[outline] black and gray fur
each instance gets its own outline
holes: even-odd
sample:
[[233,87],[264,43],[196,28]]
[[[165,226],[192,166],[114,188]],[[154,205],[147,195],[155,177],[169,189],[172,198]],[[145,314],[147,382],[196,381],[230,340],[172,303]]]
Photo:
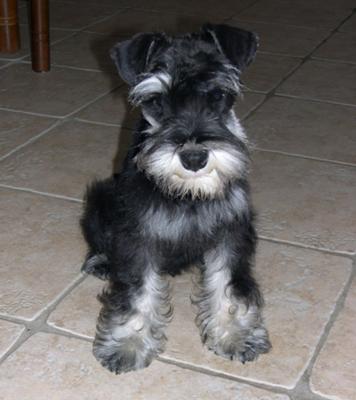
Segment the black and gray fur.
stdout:
[[165,329],[170,320],[172,312],[167,274],[175,275],[191,264],[199,265],[200,280],[193,298],[198,310],[196,320],[204,344],[218,355],[232,360],[236,358],[243,362],[253,360],[270,349],[270,342],[261,317],[262,297],[251,271],[256,245],[256,237],[247,176],[249,161],[248,145],[245,134],[232,109],[234,101],[240,90],[240,72],[253,60],[257,47],[257,37],[249,32],[223,25],[205,25],[200,32],[172,38],[162,33],[137,34],[133,39],[116,44],[111,53],[121,76],[131,87],[130,96],[132,103],[141,107],[142,114],[121,173],[103,181],[93,183],[87,192],[85,209],[81,224],[90,249],[83,270],[110,282],[100,298],[103,306],[99,316],[94,344],[94,356],[109,370],[119,373],[146,367],[164,348],[166,340]]

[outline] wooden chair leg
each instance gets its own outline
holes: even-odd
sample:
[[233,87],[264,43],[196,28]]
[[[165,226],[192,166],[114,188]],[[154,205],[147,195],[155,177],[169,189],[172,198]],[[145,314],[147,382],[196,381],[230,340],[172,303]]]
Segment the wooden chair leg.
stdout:
[[12,53],[18,51],[20,48],[20,40],[18,19],[17,6],[17,0],[0,0],[0,52],[5,52]]
[[31,0],[31,45],[32,69],[36,72],[42,72],[49,71],[50,67],[49,31],[49,0]]

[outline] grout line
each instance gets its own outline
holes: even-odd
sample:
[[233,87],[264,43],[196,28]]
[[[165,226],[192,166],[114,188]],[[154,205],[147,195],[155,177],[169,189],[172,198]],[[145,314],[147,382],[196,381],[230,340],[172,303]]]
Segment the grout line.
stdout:
[[312,26],[297,25],[283,22],[277,22],[261,20],[245,19],[241,19],[241,15],[240,17],[238,13],[235,17],[231,18],[235,21],[233,22],[240,22],[246,24],[263,24],[268,26],[271,25],[280,26],[284,26],[294,28],[298,28],[303,30],[316,31],[320,31],[329,32],[333,30],[334,28],[330,26],[329,27],[323,26],[312,27]]
[[4,355],[13,347],[18,340],[26,331],[26,327],[23,325],[21,325],[20,328],[21,328],[19,333],[18,333],[13,337],[11,338],[10,343],[7,343],[5,348],[3,348],[0,352],[0,363],[1,365],[1,360]]
[[337,59],[333,59],[325,57],[312,56],[311,59],[316,61],[329,63],[340,64],[344,64],[354,66],[356,65],[356,61],[341,60]]
[[12,64],[14,64],[14,60],[4,59],[0,59],[0,61],[4,61],[5,63],[4,65],[0,66],[0,70],[3,69],[7,68],[8,67]]
[[47,324],[43,326],[43,330],[54,334],[63,335],[70,337],[74,337],[78,339],[84,340],[89,342],[92,343],[94,339],[93,337],[75,332],[69,329],[59,327],[54,324],[52,324],[48,322],[45,323]]
[[346,258],[350,258],[354,257],[355,253],[356,252],[352,252],[337,250],[333,250],[326,248],[322,247],[318,247],[310,245],[307,245],[300,242],[297,242],[270,237],[262,235],[258,235],[258,239],[279,244],[283,244],[288,245],[302,249],[305,249],[317,251],[327,254],[331,255],[344,257]]
[[[134,12],[145,12],[152,15],[157,14],[154,16],[161,16],[163,19],[165,15],[181,17],[194,17],[201,16],[201,15],[197,13],[193,13],[176,11],[172,11],[169,9],[158,9],[160,8],[153,9],[149,6],[145,7],[146,6],[139,7],[141,6],[128,6],[121,9],[124,13],[133,11]],[[224,21],[226,17],[219,17],[218,20],[219,21],[223,22]],[[99,32],[91,31],[87,31],[90,33],[97,33]],[[110,16],[113,17],[117,14],[114,14]],[[209,19],[208,15],[205,19]],[[104,32],[106,33],[104,34],[108,33],[110,32]],[[123,35],[122,33],[121,36]]]
[[254,111],[248,115],[247,119],[256,112],[259,108],[263,106],[264,103],[268,101],[268,99],[272,97],[283,84],[287,80],[309,60],[312,58],[313,53],[317,50],[332,37],[334,33],[338,31],[339,27],[351,18],[354,14],[356,10],[352,10],[350,14],[341,21],[335,28],[330,30],[323,40],[320,41],[307,55],[303,57],[297,65],[282,78],[278,84],[274,86],[274,88],[267,93],[265,98],[263,102],[257,107],[256,107]]
[[[328,32],[335,30],[334,25],[325,26],[311,26],[295,24],[283,22],[276,22],[263,19],[251,19],[250,18],[244,19],[244,15],[237,15],[236,18],[234,17],[235,22],[237,20],[242,23],[253,23],[268,24],[281,25],[289,27],[298,28],[309,30],[330,31]],[[337,25],[337,29],[345,22],[345,18]]]
[[20,335],[4,353],[0,358],[0,365],[14,352],[33,335],[33,333],[25,327],[25,329]]
[[63,120],[57,120],[56,122],[49,127],[43,130],[43,131],[36,135],[31,138],[25,142],[16,147],[6,154],[4,156],[0,157],[0,162],[4,160],[11,155],[16,152],[28,145],[36,141],[43,136],[55,128],[63,123]]
[[45,324],[39,332],[41,332],[58,335],[70,338],[74,338],[77,339],[91,343],[93,342],[93,338],[63,329],[47,324]]
[[30,320],[24,320],[16,317],[12,317],[2,318],[10,321],[11,319],[16,320],[20,323],[20,319],[22,321],[22,325],[24,325],[26,330],[19,337],[0,358],[0,364],[5,361],[8,357],[33,335],[39,332],[46,332],[46,323],[47,319],[50,314],[63,299],[65,297],[76,287],[86,279],[86,275],[80,273],[70,284],[65,288],[50,302],[42,309]]
[[[279,55],[278,57],[282,57],[284,59],[290,59],[296,62],[288,71],[288,72],[277,81],[271,89],[262,90],[254,89],[246,85],[244,82],[243,75],[241,80],[242,86],[242,90],[243,90],[247,92],[254,92],[266,95],[267,97],[271,97],[274,93],[277,88],[283,84],[285,80],[289,78],[302,64],[304,58],[302,57],[295,57],[283,55]],[[274,58],[278,55],[274,54],[273,56]],[[262,52],[259,54],[264,55],[268,55],[266,54],[262,54]]]
[[[57,30],[69,33],[63,37],[56,40],[50,41],[50,51],[52,51],[52,47],[72,37],[77,35],[80,31],[66,29],[56,28],[52,28],[54,29],[50,29],[50,37],[52,32]],[[24,62],[29,61],[27,62],[32,63],[31,54],[31,52],[29,48],[26,54],[14,59],[13,60],[13,61]],[[53,65],[53,63],[50,64]]]
[[351,269],[350,275],[342,290],[342,291],[337,300],[335,306],[325,327],[314,350],[313,354],[308,364],[304,370],[303,374],[296,386],[295,390],[297,394],[296,398],[297,400],[299,392],[304,394],[305,392],[318,395],[321,398],[318,394],[313,392],[310,387],[310,380],[314,366],[329,336],[330,332],[334,325],[339,315],[344,307],[346,298],[350,290],[351,285],[356,278],[356,255],[353,259],[353,263]]
[[[127,128],[120,124],[111,123],[98,121],[93,121],[81,118],[75,117],[74,116],[73,120],[89,124],[98,125],[100,126],[115,127],[129,129],[131,128]],[[132,131],[132,128],[131,129]]]
[[[278,92],[280,93],[275,93],[271,96],[269,97],[277,97],[288,98],[303,101],[307,101],[325,104],[335,105],[345,107],[351,107],[355,108],[356,104],[350,103],[345,103],[341,102],[322,99],[312,98],[314,97],[299,96]],[[242,94],[258,94],[262,95],[267,96],[268,92],[266,92],[258,90],[245,87],[246,88],[243,88]],[[250,112],[249,115],[251,114]]]
[[[60,27],[56,26],[58,27],[50,27],[50,30],[69,31],[67,32],[77,32],[82,28],[75,29],[77,28],[66,28]],[[29,27],[29,23],[21,22],[19,24],[20,27]]]
[[330,100],[320,99],[309,97],[294,95],[279,92],[272,94],[276,97],[282,97],[300,100],[309,101],[327,104],[343,106],[351,107],[355,108],[356,104],[339,102]]
[[19,317],[11,315],[0,313],[0,319],[9,322],[16,324],[24,325],[25,327],[26,323],[30,322],[30,320],[23,317]]
[[301,60],[304,56],[301,54],[302,55],[288,54],[290,53],[277,52],[262,50],[258,50],[258,53],[263,55],[272,56],[284,57]]
[[[88,24],[81,26],[78,28],[65,28],[56,26],[52,27],[51,28],[51,29],[56,30],[69,31],[77,33],[81,32],[90,27],[93,25],[100,24],[98,23],[104,22],[114,16],[124,12],[125,11],[129,9],[127,6],[121,8],[113,10],[114,9],[110,10],[110,12],[106,15],[101,17]],[[20,25],[29,26],[29,23],[20,23]],[[73,2],[72,5],[75,5],[75,2]],[[91,3],[94,4],[96,3]]]
[[[318,103],[334,105],[342,107],[350,107],[355,108],[356,104],[353,104],[340,102],[328,100],[314,98],[312,97],[298,96],[282,93],[276,93],[275,92],[274,97],[289,98],[295,100],[297,100],[307,102],[314,102]],[[250,93],[254,93],[252,90]]]
[[241,93],[244,94],[252,93],[254,94],[258,94],[266,96],[268,92],[256,89],[248,88],[247,86],[243,86],[243,84],[241,88]]
[[[55,27],[50,30],[57,30],[64,31],[68,32],[68,36],[58,39],[50,43],[50,49],[52,46],[78,35],[79,33],[86,32],[86,29],[93,25],[95,25],[99,23],[104,22],[108,19],[114,16],[124,12],[129,8],[124,7],[117,10],[113,11],[113,13],[105,16],[86,25],[76,29],[71,28],[67,28]],[[12,61],[19,61],[25,63],[31,63],[31,55],[30,51],[25,55],[20,57]],[[67,66],[54,64],[53,63],[50,65],[74,69],[82,70],[84,69]],[[93,69],[89,69],[86,71],[95,72],[102,72],[104,71]],[[19,24],[22,25],[29,26],[29,24]],[[30,57],[30,60],[24,60],[29,57]],[[94,4],[96,3],[91,3]]]
[[95,121],[87,120],[82,118],[78,118],[74,117],[72,121],[75,121],[87,124],[99,126],[110,127],[120,128],[120,131],[125,130],[132,131],[130,132],[134,131],[134,127],[132,127],[120,124],[108,123],[100,121]]
[[38,322],[41,325],[46,322],[48,318],[51,313],[64,298],[69,294],[79,285],[86,279],[87,275],[80,272],[78,265],[73,265],[73,269],[77,267],[78,274],[59,294],[35,315],[32,319],[27,322],[28,327],[32,329],[38,329]]
[[178,366],[183,369],[185,369],[211,376],[216,377],[222,378],[231,381],[241,383],[246,385],[255,387],[261,389],[271,391],[275,393],[284,394],[289,394],[291,390],[283,386],[276,385],[269,383],[261,382],[243,377],[239,377],[228,373],[212,369],[208,367],[200,365],[199,366],[189,362],[182,360],[178,360],[168,356],[161,355],[156,358],[161,362],[167,364]]
[[[33,316],[29,318],[25,317],[20,317],[13,315],[0,313],[0,319],[17,324],[25,325],[28,329],[34,329],[33,326],[38,324],[38,320],[44,320],[44,316],[51,313],[56,306],[76,287],[86,279],[87,275],[80,272],[61,292],[45,305]],[[72,268],[76,268],[80,267],[76,266]]]
[[17,113],[20,113],[28,115],[43,117],[51,118],[56,119],[62,119],[65,117],[63,116],[53,115],[49,114],[45,114],[36,112],[32,112],[23,110],[15,109],[11,108],[3,107],[0,106],[0,111],[5,111]]
[[29,193],[57,199],[65,200],[78,203],[83,203],[83,200],[76,198],[58,194],[46,192],[38,191],[34,189],[21,187],[14,186],[0,183],[0,188],[8,189],[12,190],[25,192]]
[[325,32],[325,33],[329,32],[334,29],[331,27],[319,27],[303,26],[285,23],[283,22],[259,21],[248,19],[243,19],[239,18],[239,16],[237,13],[236,17],[232,17],[233,21],[238,23],[240,22],[244,24],[256,24],[267,25],[267,27],[272,26],[280,27],[281,26],[285,27],[298,28],[298,29],[313,32]]
[[270,153],[293,157],[298,158],[320,162],[335,164],[339,166],[351,167],[355,168],[356,164],[355,163],[351,163],[340,161],[329,159],[320,158],[312,156],[305,155],[297,153],[291,153],[277,150],[262,148],[257,147],[253,147],[253,151],[265,152]]
[[[52,67],[62,68],[66,69],[78,71],[92,72],[97,73],[102,73],[106,71],[104,71],[99,69],[89,68],[79,67],[62,64],[53,63],[52,61],[51,66]],[[21,64],[31,64],[31,60],[19,60],[18,63]]]
[[228,22],[230,19],[234,19],[236,15],[249,9],[250,8],[251,8],[256,4],[262,1],[260,0],[255,0],[255,1],[251,3],[245,7],[243,7],[237,12],[228,17],[223,20],[224,23]]
[[122,13],[125,13],[128,9],[127,7],[123,7],[112,12],[114,13],[111,14],[96,20],[84,26],[79,28],[77,31],[77,33],[85,31],[86,29],[91,27],[92,26],[99,24],[106,21],[113,17]]
[[106,92],[101,94],[95,98],[91,100],[83,105],[82,105],[70,113],[65,116],[65,118],[70,118],[77,113],[82,110],[99,100],[109,94],[113,92],[125,84],[122,82],[118,82],[118,85],[110,89]]

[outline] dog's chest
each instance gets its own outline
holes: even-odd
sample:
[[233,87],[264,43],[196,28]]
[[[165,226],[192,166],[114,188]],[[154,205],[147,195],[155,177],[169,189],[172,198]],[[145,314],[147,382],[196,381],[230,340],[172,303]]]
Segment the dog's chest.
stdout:
[[244,196],[239,195],[237,199],[236,194],[227,201],[219,202],[209,202],[191,205],[191,206],[177,204],[173,205],[162,204],[149,207],[146,212],[143,221],[142,227],[144,234],[153,239],[175,243],[183,242],[193,244],[214,237],[219,230],[234,219],[246,209],[246,204]]
[[177,243],[182,241],[186,242],[192,240],[201,240],[206,237],[211,236],[218,227],[218,221],[215,215],[208,215],[207,211],[202,208],[172,207],[166,207],[163,205],[149,209],[146,213],[144,220],[144,229],[145,233],[155,240],[166,241],[173,243]]

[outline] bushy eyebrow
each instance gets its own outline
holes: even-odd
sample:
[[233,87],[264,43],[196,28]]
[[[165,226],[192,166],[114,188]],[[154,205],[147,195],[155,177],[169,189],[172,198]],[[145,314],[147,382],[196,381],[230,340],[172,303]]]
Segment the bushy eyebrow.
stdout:
[[130,92],[129,97],[130,102],[137,105],[141,104],[144,101],[156,94],[163,93],[167,93],[172,83],[172,77],[166,72],[161,71],[153,74],[144,74],[141,81],[135,86],[134,86]]

